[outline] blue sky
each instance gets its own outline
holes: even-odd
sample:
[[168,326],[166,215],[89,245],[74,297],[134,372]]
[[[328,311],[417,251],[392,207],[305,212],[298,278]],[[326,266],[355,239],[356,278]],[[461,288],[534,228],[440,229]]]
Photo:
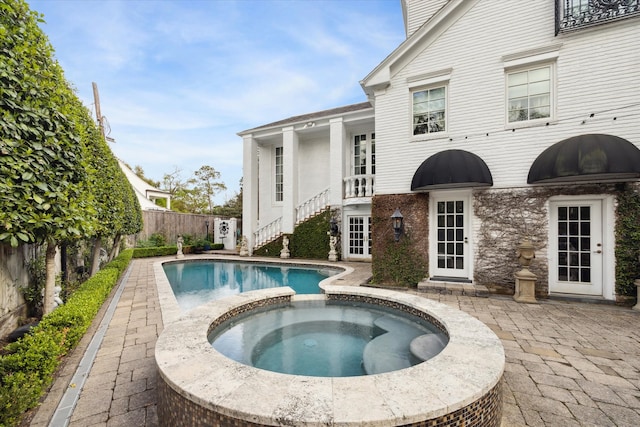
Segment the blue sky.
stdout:
[[43,31],[47,34],[66,76],[95,117],[92,82],[98,83],[102,116],[107,118],[115,143],[110,144],[115,154],[131,166],[141,166],[149,178],[159,181],[178,167],[184,180],[202,165],[210,165],[220,172],[228,191],[217,198],[219,204],[237,193],[242,172],[242,142],[238,132],[292,116],[365,101],[359,82],[405,39],[400,0],[294,0],[280,1],[258,0],[27,0],[32,9],[44,15]]

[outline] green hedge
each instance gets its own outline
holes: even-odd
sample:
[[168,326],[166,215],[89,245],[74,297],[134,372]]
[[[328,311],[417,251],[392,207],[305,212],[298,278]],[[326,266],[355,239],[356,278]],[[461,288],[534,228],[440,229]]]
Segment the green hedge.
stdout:
[[55,372],[63,356],[76,346],[91,324],[95,316],[129,264],[134,251],[130,249],[124,251],[95,275],[82,284],[67,302],[42,319],[40,323],[21,339],[6,346],[0,356],[0,427],[17,425],[23,412],[36,406],[40,398],[51,383]]
[[[177,246],[161,246],[159,247],[139,247],[133,249],[133,258],[143,258],[160,256],[175,255],[177,252]],[[183,253],[186,254],[198,252],[194,246],[183,246]],[[224,243],[215,243],[210,245],[210,250],[220,250],[224,248]],[[203,250],[200,247],[199,250]]]
[[133,258],[142,258],[159,256],[174,255],[177,253],[177,246],[162,246],[158,247],[153,247],[133,248]]

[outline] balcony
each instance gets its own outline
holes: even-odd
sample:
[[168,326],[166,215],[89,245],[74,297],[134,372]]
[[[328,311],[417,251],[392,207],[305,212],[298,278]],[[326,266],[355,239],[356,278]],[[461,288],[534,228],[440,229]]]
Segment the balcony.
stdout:
[[372,197],[374,194],[374,189],[375,175],[371,174],[365,174],[363,175],[355,175],[344,178],[344,193],[344,199]]
[[560,32],[566,32],[574,30],[640,15],[640,0],[556,0],[556,35]]

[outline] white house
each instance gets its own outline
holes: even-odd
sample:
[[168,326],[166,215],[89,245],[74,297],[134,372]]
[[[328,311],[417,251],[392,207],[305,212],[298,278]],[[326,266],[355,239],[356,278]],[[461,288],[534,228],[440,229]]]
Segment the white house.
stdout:
[[[151,185],[136,175],[125,163],[118,159],[118,162],[122,171],[133,188],[143,211],[150,210],[160,210],[165,211],[170,209],[170,193],[159,189]],[[157,200],[164,200],[164,204],[166,207],[161,206],[156,203]]]
[[[640,33],[640,0],[547,0],[529,1],[473,0],[402,0],[407,39],[360,82],[373,108],[333,110],[294,118],[240,133],[244,140],[245,230],[259,233],[264,226],[279,232],[291,233],[302,203],[328,190],[329,205],[341,208],[343,257],[350,260],[357,245],[353,229],[362,230],[365,249],[356,256],[373,254],[374,271],[377,255],[394,243],[388,232],[395,208],[404,216],[404,238],[409,239],[428,266],[427,282],[477,282],[499,291],[512,291],[518,243],[528,238],[537,250],[532,270],[538,277],[536,293],[588,296],[615,300],[616,236],[614,232],[618,195],[636,188],[640,172],[640,54],[636,48]],[[375,186],[353,196],[350,184],[362,178],[371,183],[375,175]],[[366,137],[364,157],[359,148],[358,135]],[[371,217],[375,224],[387,224],[370,232]],[[249,237],[253,245],[261,238]],[[363,169],[357,166],[365,158]]]
[[342,253],[344,259],[371,259],[369,229],[372,197],[375,183],[375,139],[373,109],[369,102],[294,117],[241,132],[244,146],[243,172],[243,227],[250,251],[283,234],[291,234],[298,223],[330,207],[341,213],[343,226]]

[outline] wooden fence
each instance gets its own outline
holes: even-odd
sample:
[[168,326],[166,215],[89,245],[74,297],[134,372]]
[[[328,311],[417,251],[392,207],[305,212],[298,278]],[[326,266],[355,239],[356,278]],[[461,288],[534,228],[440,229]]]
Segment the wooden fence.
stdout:
[[[208,232],[209,241],[213,240],[215,218],[219,218],[228,219],[224,217],[212,215],[188,214],[170,211],[143,211],[143,219],[144,223],[142,231],[128,241],[133,247],[137,241],[144,240],[148,240],[153,233],[161,234],[166,240],[167,244],[175,244],[178,235],[190,235],[196,238],[204,238]],[[238,218],[238,229],[241,230],[241,220]],[[208,220],[208,229],[206,223]]]

